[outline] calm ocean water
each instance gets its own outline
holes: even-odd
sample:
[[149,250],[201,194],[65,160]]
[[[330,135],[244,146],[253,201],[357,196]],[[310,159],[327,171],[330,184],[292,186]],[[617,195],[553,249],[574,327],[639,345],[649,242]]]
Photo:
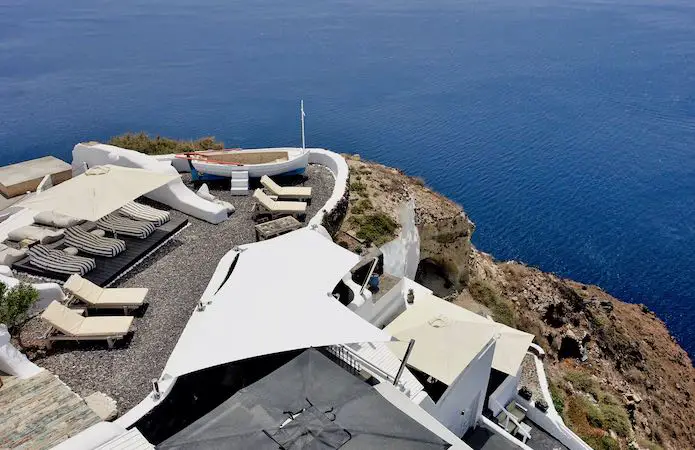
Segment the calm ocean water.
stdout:
[[72,146],[78,141],[99,140],[132,129],[179,137],[215,135],[231,146],[249,147],[299,144],[298,99],[306,102],[308,144],[359,154],[424,177],[431,186],[461,203],[477,224],[476,245],[502,259],[518,259],[565,276],[597,284],[625,300],[645,303],[659,314],[691,355],[695,353],[693,294],[695,287],[695,4],[689,0],[496,0],[308,1],[300,2],[204,0],[111,1],[75,0],[71,2],[0,0],[0,164],[48,154],[69,159]]

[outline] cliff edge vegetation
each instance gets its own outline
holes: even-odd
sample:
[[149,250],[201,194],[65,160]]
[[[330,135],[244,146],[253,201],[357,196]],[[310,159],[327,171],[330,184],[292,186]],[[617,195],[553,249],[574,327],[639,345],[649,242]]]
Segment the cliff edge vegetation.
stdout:
[[[695,448],[695,369],[689,357],[669,333],[664,323],[644,306],[625,303],[611,296],[599,287],[568,280],[513,261],[499,261],[472,246],[471,239],[475,227],[461,206],[428,188],[424,180],[406,175],[402,171],[346,155],[350,170],[350,208],[336,239],[342,244],[359,251],[371,243],[378,245],[393,238],[398,233],[397,216],[398,206],[413,196],[416,206],[416,221],[421,237],[421,267],[434,267],[442,282],[438,294],[455,303],[473,310],[489,314],[498,321],[534,334],[534,341],[546,351],[545,365],[556,409],[560,412],[566,424],[595,449],[635,448],[654,449],[676,449]],[[372,227],[366,233],[363,226],[375,217],[389,226]]]

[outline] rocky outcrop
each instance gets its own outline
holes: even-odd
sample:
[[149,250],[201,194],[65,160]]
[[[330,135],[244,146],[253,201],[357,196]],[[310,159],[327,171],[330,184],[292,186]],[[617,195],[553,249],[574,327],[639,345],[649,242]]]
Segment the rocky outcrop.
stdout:
[[[471,293],[481,293],[490,297],[484,306],[504,312],[516,327],[536,335],[535,342],[546,350],[545,365],[551,384],[559,391],[558,395],[590,400],[592,404],[606,404],[602,430],[594,421],[588,424],[590,437],[599,436],[598,440],[590,442],[600,448],[600,432],[621,442],[621,447],[682,449],[695,447],[695,369],[689,357],[669,333],[664,323],[643,306],[625,303],[611,296],[598,287],[567,280],[515,262],[501,262],[473,247],[470,240],[475,227],[459,205],[427,188],[423,180],[410,177],[395,169],[354,159],[348,159],[353,183],[353,172],[360,175],[359,183],[368,187],[373,209],[395,216],[398,205],[413,195],[416,203],[416,218],[421,238],[421,257],[438,265],[451,283],[470,299],[466,288],[477,286]],[[572,421],[573,409],[567,418],[570,427],[581,426]],[[619,421],[624,416],[629,424]]]

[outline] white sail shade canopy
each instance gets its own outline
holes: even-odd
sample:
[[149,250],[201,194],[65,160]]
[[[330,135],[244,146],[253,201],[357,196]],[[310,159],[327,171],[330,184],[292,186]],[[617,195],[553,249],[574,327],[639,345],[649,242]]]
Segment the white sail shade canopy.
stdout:
[[344,306],[330,294],[338,282],[359,260],[358,256],[337,245],[316,231],[304,228],[273,239],[243,246],[224,257],[203,296],[204,310],[195,309],[168,361],[163,373],[176,377],[205,368],[258,356],[305,348],[357,342],[381,342],[390,340],[390,336],[361,318]]
[[92,167],[84,173],[24,200],[16,205],[36,211],[53,211],[83,220],[96,221],[123,206],[127,203],[164,185],[171,181],[179,178],[178,174],[155,172],[142,169],[130,168],[110,165]]
[[[511,376],[516,375],[528,348],[533,339],[532,335],[493,321],[430,294],[416,294],[414,303],[384,329],[396,338],[404,341],[415,339],[413,350],[407,363],[447,384],[451,384],[491,339],[496,338],[492,367]],[[392,343],[393,350],[402,355],[405,349],[401,343]]]

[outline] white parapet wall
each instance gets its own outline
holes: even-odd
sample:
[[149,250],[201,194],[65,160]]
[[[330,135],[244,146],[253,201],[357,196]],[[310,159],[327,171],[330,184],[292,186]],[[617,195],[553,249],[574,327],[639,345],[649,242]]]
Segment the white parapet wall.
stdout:
[[322,225],[325,216],[333,212],[346,195],[348,179],[349,179],[349,168],[346,161],[340,154],[325,149],[311,148],[309,156],[309,163],[318,164],[327,167],[331,172],[335,179],[334,188],[332,194],[327,201],[322,209],[309,221],[309,225]]
[[[85,163],[88,167],[110,164],[126,167],[139,168],[159,172],[168,172],[177,173],[170,161],[161,161],[151,156],[135,151],[95,142],[77,144],[74,148],[72,154],[72,160],[73,174],[79,174],[83,172]],[[181,180],[177,179],[149,193],[146,197],[167,205],[186,214],[214,224],[219,223],[227,219],[227,209],[220,205],[201,198],[188,188]]]

